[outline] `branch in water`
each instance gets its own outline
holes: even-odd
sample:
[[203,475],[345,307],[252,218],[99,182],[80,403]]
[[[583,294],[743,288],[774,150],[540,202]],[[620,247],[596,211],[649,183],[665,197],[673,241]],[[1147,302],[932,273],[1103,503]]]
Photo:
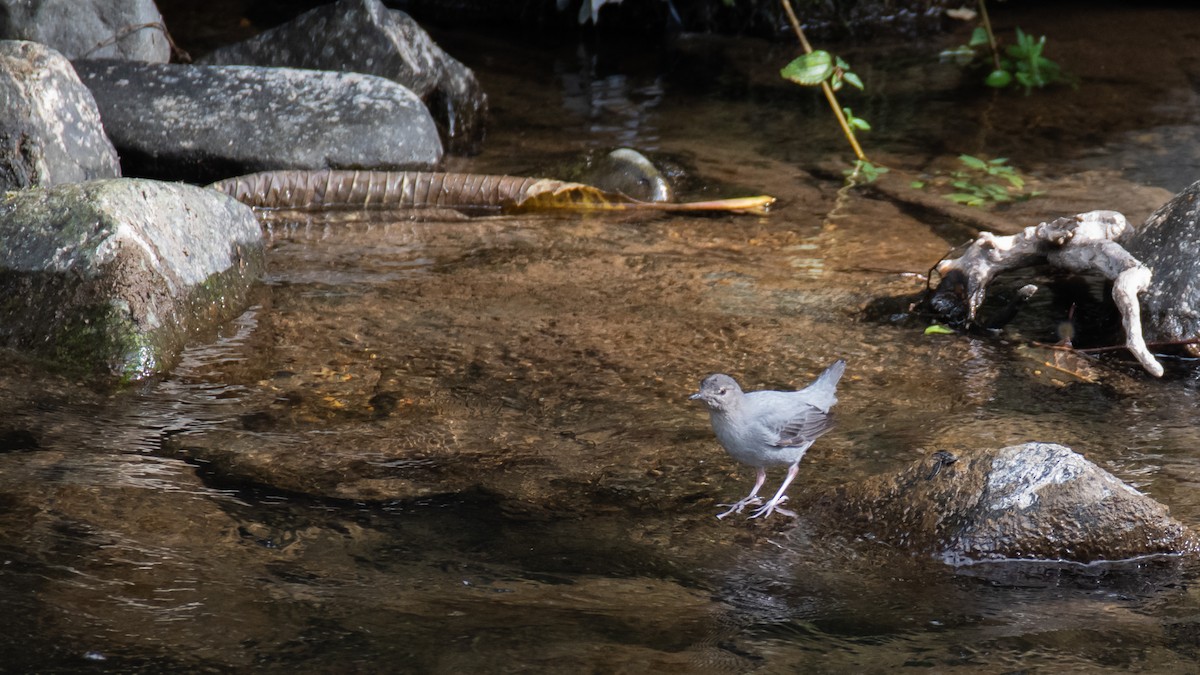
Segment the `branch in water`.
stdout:
[[934,295],[944,301],[961,304],[968,323],[973,322],[986,294],[987,287],[995,276],[1004,271],[1045,261],[1054,266],[1077,272],[1096,272],[1113,281],[1112,295],[1121,317],[1126,337],[1126,346],[1147,372],[1159,378],[1163,373],[1162,366],[1149,351],[1143,338],[1138,295],[1149,287],[1152,272],[1117,243],[1131,230],[1123,214],[1113,211],[1093,211],[1071,217],[1066,217],[1028,227],[1018,234],[1003,237],[983,232],[959,258],[940,260],[935,269],[943,278]]

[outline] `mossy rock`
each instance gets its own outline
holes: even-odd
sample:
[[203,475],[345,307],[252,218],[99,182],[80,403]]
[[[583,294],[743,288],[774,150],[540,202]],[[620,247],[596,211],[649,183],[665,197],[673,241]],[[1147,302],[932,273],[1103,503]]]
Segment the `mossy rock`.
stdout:
[[261,230],[250,208],[216,192],[192,186],[135,179],[109,179],[8,194],[0,205],[0,345],[29,355],[66,374],[127,382],[165,373],[177,361],[189,336],[233,318],[244,309],[250,287],[263,274],[264,254]]

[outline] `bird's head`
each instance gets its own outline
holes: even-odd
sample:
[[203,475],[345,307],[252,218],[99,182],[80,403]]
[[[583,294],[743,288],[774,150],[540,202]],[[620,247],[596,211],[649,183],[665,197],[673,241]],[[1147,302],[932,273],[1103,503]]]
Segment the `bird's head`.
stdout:
[[714,374],[705,378],[701,383],[700,390],[688,397],[692,400],[699,400],[706,404],[712,411],[727,411],[742,397],[742,390],[736,381],[730,376],[723,374]]

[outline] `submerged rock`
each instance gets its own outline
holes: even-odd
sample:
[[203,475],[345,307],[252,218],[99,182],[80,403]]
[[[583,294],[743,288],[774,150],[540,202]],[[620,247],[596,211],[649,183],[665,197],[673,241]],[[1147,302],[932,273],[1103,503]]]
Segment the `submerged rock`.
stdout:
[[109,377],[125,382],[163,373],[176,361],[189,335],[234,317],[243,310],[250,285],[261,276],[264,262],[261,229],[249,208],[219,193],[191,186],[132,179],[112,179],[13,193],[0,207],[0,297],[0,345],[39,357],[54,369],[74,375]]
[[0,38],[32,41],[48,45],[69,58],[116,58],[163,63],[170,59],[171,51],[162,17],[153,0],[0,0]]
[[415,21],[402,11],[388,9],[378,0],[342,0],[310,11],[285,24],[269,30],[247,41],[218,49],[201,59],[201,63],[217,65],[255,65],[364,73],[388,78],[407,87],[424,101],[443,130],[447,147],[453,152],[477,152],[483,139],[487,100],[473,72],[443,51]]
[[1153,213],[1124,245],[1126,249],[1153,271],[1149,286],[1140,296],[1145,338],[1150,342],[1166,342],[1188,340],[1200,337],[1200,182],[1195,182]]
[[76,69],[97,100],[105,129],[120,153],[125,173],[206,183],[230,176],[276,169],[427,169],[441,161],[442,149],[435,124],[421,101],[408,89],[387,79],[369,75],[279,68],[145,64],[106,60],[74,62]]
[[1035,442],[993,450],[965,453],[955,458],[941,452],[917,462],[898,474],[844,486],[823,497],[816,506],[825,522],[835,523],[842,532],[860,534],[907,551],[934,554],[951,564],[1010,559],[1070,561],[1084,563],[1200,551],[1200,539],[1187,527],[1170,516],[1167,508],[1126,484],[1065,446]]
[[0,41],[0,101],[4,101],[5,114],[0,119],[0,192],[120,176],[120,169],[115,149],[105,135],[94,99],[62,55],[41,44],[21,41]]
[[637,200],[648,202],[666,202],[674,200],[674,191],[667,179],[654,163],[641,153],[631,148],[619,148],[600,157],[590,158],[574,173],[565,174],[565,178],[596,187],[607,192],[620,193]]

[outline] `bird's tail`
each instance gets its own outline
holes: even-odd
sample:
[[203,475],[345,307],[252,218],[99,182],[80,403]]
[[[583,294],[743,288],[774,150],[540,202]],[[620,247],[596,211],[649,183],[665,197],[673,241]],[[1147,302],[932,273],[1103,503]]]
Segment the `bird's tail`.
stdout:
[[845,371],[846,363],[845,359],[839,359],[827,367],[814,383],[815,385],[824,383],[831,387],[835,387]]
[[829,366],[804,392],[811,394],[809,403],[827,412],[837,402],[836,393],[836,387],[845,370],[846,364],[845,360],[839,359]]

